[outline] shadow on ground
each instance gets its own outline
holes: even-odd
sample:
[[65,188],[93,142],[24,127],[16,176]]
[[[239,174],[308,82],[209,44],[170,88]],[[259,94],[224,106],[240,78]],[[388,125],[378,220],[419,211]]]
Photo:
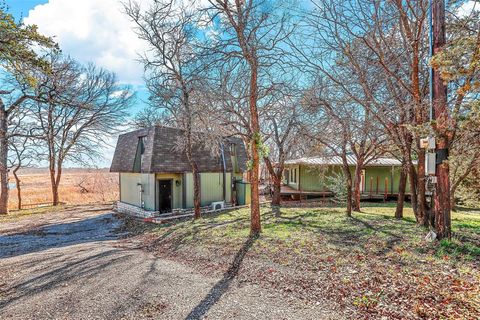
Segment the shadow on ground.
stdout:
[[220,300],[222,296],[229,288],[231,283],[237,275],[240,269],[245,256],[248,252],[257,238],[255,237],[249,237],[236,254],[232,263],[228,270],[224,274],[221,280],[216,283],[209,292],[203,300],[194,308],[186,318],[186,320],[190,320],[199,319],[203,318],[212,307]]
[[111,213],[105,214],[73,222],[52,224],[44,226],[23,232],[0,236],[0,258],[14,257],[20,255],[41,251],[49,249],[96,241],[101,241],[112,240],[118,238],[117,230],[122,224],[121,220],[114,217]]

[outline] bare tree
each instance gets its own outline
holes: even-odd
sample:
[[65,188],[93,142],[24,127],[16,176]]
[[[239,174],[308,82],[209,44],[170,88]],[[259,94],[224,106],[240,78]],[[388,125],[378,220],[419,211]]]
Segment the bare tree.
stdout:
[[[245,100],[248,107],[247,114],[242,114],[228,120],[236,118],[241,126],[241,131],[245,136],[249,147],[251,194],[251,235],[256,237],[261,231],[261,224],[259,200],[259,171],[262,152],[265,148],[261,134],[260,121],[260,114],[262,106],[262,97],[269,88],[277,75],[274,70],[276,66],[280,70],[280,62],[284,53],[282,45],[290,34],[290,30],[287,26],[288,17],[286,9],[281,7],[283,1],[249,1],[209,0],[210,6],[204,12],[208,14],[213,25],[213,31],[208,40],[208,52],[217,55],[221,70],[225,71],[225,66],[230,69],[226,74],[228,78],[232,78],[228,73],[239,73],[246,81],[244,85],[247,91],[245,96],[237,96],[229,101],[237,101]],[[224,83],[220,78],[220,88],[225,89]],[[216,22],[217,16],[222,23]],[[235,90],[237,94],[241,90]]]
[[[31,69],[36,68],[48,70],[48,63],[37,53],[43,48],[55,48],[56,46],[52,40],[39,34],[35,26],[24,25],[15,21],[12,15],[7,12],[4,5],[0,3],[0,22],[2,27],[0,29],[0,64],[2,81],[0,87],[0,192],[0,214],[7,214],[9,193],[8,186],[8,155],[10,134],[9,129],[9,122],[16,110],[20,108],[25,101],[35,99],[32,89],[36,84],[35,78],[31,76]],[[34,50],[34,46],[37,46],[37,50]]]
[[83,164],[94,161],[101,157],[99,150],[103,147],[108,145],[108,140],[118,131],[118,127],[124,123],[126,112],[132,101],[133,95],[129,88],[119,85],[114,74],[90,65],[84,67],[69,58],[53,55],[51,59],[51,71],[40,75],[38,89],[45,97],[42,101],[38,101],[31,106],[31,110],[36,123],[32,133],[41,140],[41,155],[48,161],[51,181],[53,205],[57,205],[59,201],[59,195],[58,191],[61,180],[63,166],[66,161]]
[[265,113],[262,129],[266,138],[265,142],[269,147],[269,153],[264,155],[264,159],[266,166],[273,181],[272,205],[279,206],[281,202],[281,186],[285,162],[295,151],[300,137],[299,132],[299,123],[298,110],[299,98],[292,95],[288,94],[280,94],[280,97],[274,100],[272,105],[268,107]]
[[210,126],[203,126],[206,110],[206,106],[202,103],[201,94],[196,92],[201,91],[204,84],[202,76],[202,69],[204,61],[199,58],[195,44],[198,30],[198,14],[195,3],[187,4],[178,0],[165,0],[163,1],[154,1],[146,10],[142,10],[139,3],[131,1],[125,4],[125,11],[137,27],[136,31],[139,38],[148,43],[149,49],[141,58],[146,70],[147,85],[150,92],[152,105],[160,109],[157,113],[162,120],[182,129],[183,135],[177,140],[177,149],[185,154],[192,170],[194,187],[194,219],[200,218],[200,174],[196,159],[193,154],[194,148],[201,144],[205,145],[205,134],[199,135],[195,132],[208,130]]
[[[163,112],[158,106],[153,105],[149,105],[144,109],[140,110],[135,116],[133,120],[133,126],[137,128],[147,128],[158,125],[168,125],[168,115]],[[152,100],[155,101],[155,99]]]
[[[371,113],[372,117],[381,124],[402,155],[402,160],[410,177],[412,201],[417,220],[421,224],[427,224],[424,168],[425,150],[419,148],[419,139],[425,132],[424,126],[428,119],[427,105],[428,79],[428,66],[427,62],[428,46],[426,22],[428,6],[428,1],[416,1],[412,3],[401,1],[371,1],[359,0],[344,2],[329,0],[314,1],[315,10],[306,17],[306,27],[312,36],[304,44],[314,43],[314,46],[298,44],[296,48],[306,66],[323,74],[336,83],[343,92]],[[344,83],[344,77],[338,77],[336,65],[340,63],[342,67],[351,69],[351,81]],[[399,198],[397,213],[403,209],[403,198]],[[412,156],[414,151],[419,163],[414,163]],[[402,181],[406,180],[407,175],[403,174]],[[353,86],[349,85],[352,81],[357,83]]]
[[362,106],[358,106],[363,112],[356,113],[351,124],[352,135],[349,144],[349,148],[356,159],[354,176],[353,197],[353,210],[359,212],[361,211],[361,207],[360,203],[361,197],[362,172],[366,165],[386,153],[383,149],[383,144],[385,141],[385,135],[382,129],[375,123],[374,119],[369,110],[362,110]]
[[11,138],[9,142],[10,153],[9,160],[9,166],[12,170],[15,181],[17,193],[17,209],[20,210],[22,209],[22,189],[21,180],[18,174],[18,171],[23,168],[31,165],[35,157],[35,150],[32,137],[28,135],[22,136],[18,135]]
[[340,157],[342,161],[342,170],[345,181],[346,197],[346,212],[347,216],[351,216],[352,212],[353,194],[353,181],[349,162],[347,157],[352,139],[353,119],[352,114],[358,111],[346,100],[341,96],[337,96],[335,88],[330,82],[325,82],[321,81],[305,92],[303,104],[305,116],[302,122],[304,135],[320,143],[327,148],[329,154]]

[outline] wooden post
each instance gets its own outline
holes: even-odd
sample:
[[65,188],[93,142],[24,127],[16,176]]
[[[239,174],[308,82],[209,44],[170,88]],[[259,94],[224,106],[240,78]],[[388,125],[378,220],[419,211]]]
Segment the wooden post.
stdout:
[[378,196],[379,192],[379,176],[377,176],[376,179],[376,193]]

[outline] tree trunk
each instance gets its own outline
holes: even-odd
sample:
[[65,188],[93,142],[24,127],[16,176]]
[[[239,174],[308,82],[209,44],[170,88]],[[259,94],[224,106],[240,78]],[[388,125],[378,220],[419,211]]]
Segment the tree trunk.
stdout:
[[7,136],[8,126],[8,116],[5,110],[5,107],[0,100],[0,193],[0,214],[8,214],[8,201],[9,197],[8,180],[8,140]]
[[[347,194],[346,204],[347,208],[346,209],[346,213],[348,217],[351,217],[352,213],[353,192],[352,191],[352,179],[348,165],[344,165],[343,168],[343,172],[345,176],[346,180]],[[347,159],[343,160],[346,161],[346,160]]]
[[403,217],[403,212],[404,204],[406,189],[407,175],[406,170],[404,165],[403,165],[400,173],[399,190],[395,214],[395,218],[400,219],[404,218]]
[[427,213],[426,199],[425,192],[426,194],[425,165],[425,149],[419,147],[419,141],[417,141],[419,149],[418,155],[417,186],[417,220],[419,224],[428,227],[429,223],[429,217]]
[[411,203],[414,214],[417,221],[418,223],[418,216],[417,195],[417,182],[416,184],[417,179],[415,167],[410,161],[408,167],[409,165],[409,177],[410,191],[410,195]]
[[54,206],[58,205],[59,199],[58,190],[58,186],[56,182],[56,171],[54,166],[50,165],[50,177],[51,183],[52,199],[52,203]]
[[352,213],[352,200],[353,196],[352,191],[352,181],[351,176],[348,176],[347,179],[347,210],[346,212],[347,216],[351,217]]
[[265,156],[264,161],[265,163],[268,171],[272,180],[273,180],[273,188],[271,205],[274,206],[280,206],[281,202],[281,186],[284,166],[284,162],[283,157],[280,157],[279,163],[278,164],[277,171],[276,171],[269,158]]
[[261,231],[261,220],[260,216],[259,195],[259,159],[258,148],[256,138],[251,144],[252,161],[251,176],[251,231],[250,229],[251,236],[258,236]]
[[[433,195],[433,214],[435,218],[435,230],[439,239],[447,238],[451,238],[450,185],[448,155],[449,142],[451,141],[451,133],[449,130],[451,120],[448,113],[447,102],[447,87],[441,77],[440,71],[433,70],[433,77],[433,113],[435,122],[433,126],[437,134],[436,142],[437,158],[436,173],[437,179],[436,189]],[[434,54],[439,53],[443,48],[446,42],[445,25],[445,2],[442,0],[434,0],[432,6],[432,24],[433,46]],[[439,155],[445,156],[438,160]]]
[[257,104],[258,92],[257,81],[258,69],[255,61],[250,60],[251,73],[250,84],[250,93],[249,100],[251,131],[252,136],[250,140],[252,159],[251,192],[251,228],[250,233],[253,237],[258,236],[261,231],[261,218],[260,214],[259,191],[259,146],[261,142],[261,137]]
[[353,207],[353,211],[360,212],[361,208],[360,199],[361,201],[361,192],[360,188],[361,180],[361,176],[363,168],[363,161],[357,160],[357,164],[355,169],[354,188]]
[[272,200],[271,204],[274,206],[280,206],[281,202],[281,179],[277,177],[273,177],[273,193]]
[[17,207],[19,211],[20,210],[22,209],[22,202],[20,180],[17,174],[17,173],[20,168],[20,165],[13,170],[13,174],[16,182],[17,194],[18,203]]
[[57,165],[55,167],[55,160],[54,158],[50,158],[50,174],[52,193],[52,202],[53,206],[55,206],[59,205],[60,201],[59,200],[59,186],[61,181],[62,173],[63,159],[59,158],[57,161]]
[[196,163],[193,160],[192,165],[192,170],[194,186],[194,219],[198,219],[201,218],[201,203],[200,184],[200,175],[198,171],[198,167]]
[[449,176],[449,167],[448,162],[444,162],[437,166],[436,174],[437,176],[437,185],[436,189],[434,193],[434,201],[433,212],[435,219],[435,228],[437,235],[439,239],[447,238],[451,238],[451,226],[450,199]]

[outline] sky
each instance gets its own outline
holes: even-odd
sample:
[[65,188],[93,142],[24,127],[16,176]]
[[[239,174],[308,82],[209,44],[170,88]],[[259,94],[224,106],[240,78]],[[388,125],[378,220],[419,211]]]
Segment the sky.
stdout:
[[[132,86],[136,94],[137,99],[130,111],[132,116],[145,107],[148,94],[143,82],[143,66],[138,60],[138,54],[145,51],[146,45],[143,41],[139,40],[133,30],[133,25],[122,11],[121,0],[6,0],[10,12],[18,19],[22,19],[27,24],[37,24],[40,33],[54,38],[64,53],[83,63],[92,62],[98,66],[115,72],[120,83]],[[116,136],[111,142],[111,146],[103,150],[104,159],[95,165],[102,167],[109,167],[113,155]],[[76,164],[69,164],[70,167]]]

